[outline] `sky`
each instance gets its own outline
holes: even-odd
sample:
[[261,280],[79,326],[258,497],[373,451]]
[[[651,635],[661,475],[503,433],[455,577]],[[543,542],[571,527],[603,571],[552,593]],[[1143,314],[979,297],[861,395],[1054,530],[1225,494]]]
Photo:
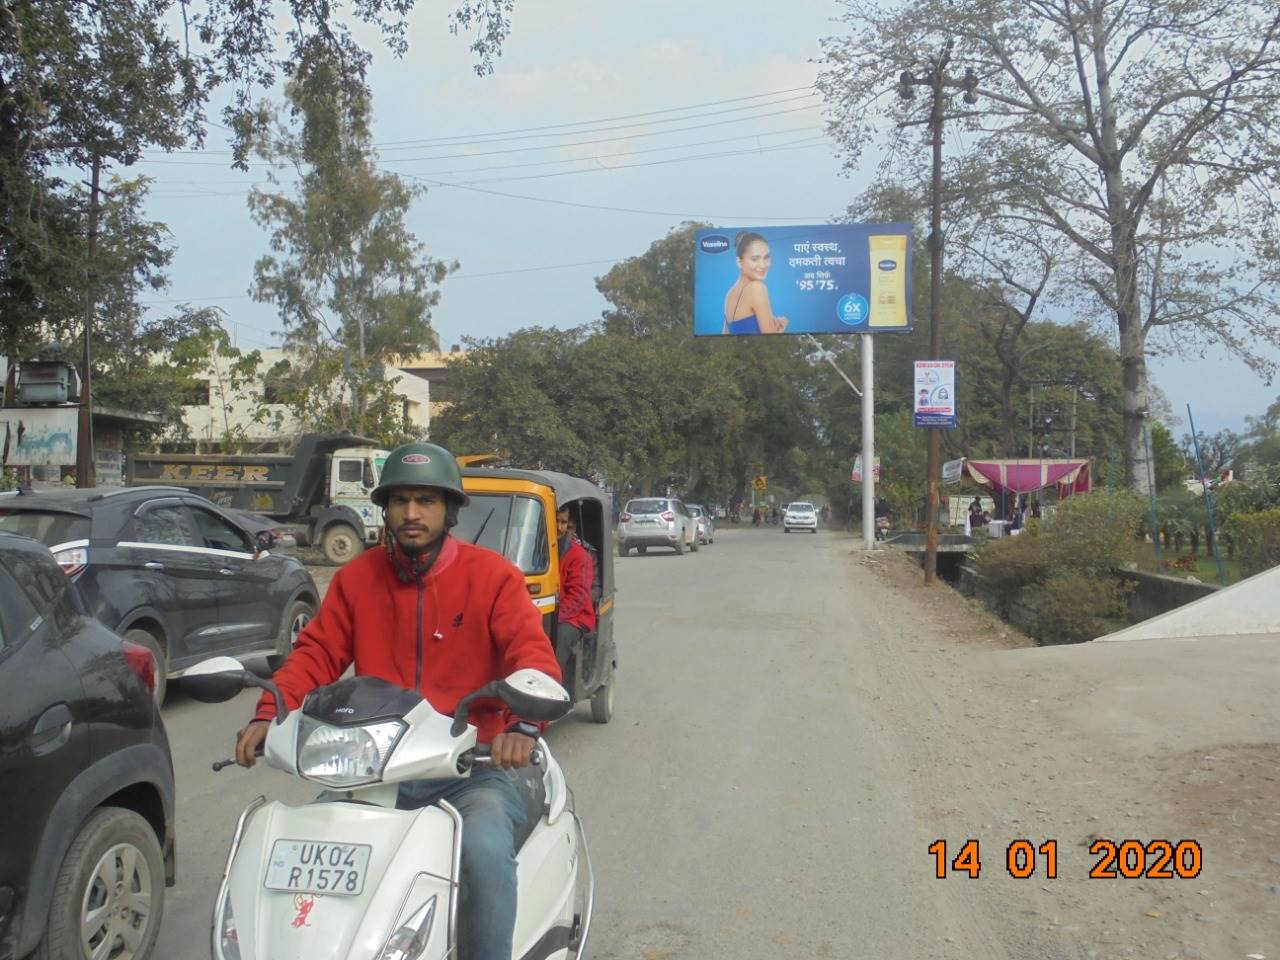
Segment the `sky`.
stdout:
[[[869,183],[869,174],[845,175],[836,145],[823,134],[822,101],[810,88],[820,68],[820,38],[840,32],[836,0],[792,0],[788,4],[726,2],[517,0],[512,31],[493,75],[477,77],[466,39],[448,33],[449,0],[419,0],[410,22],[408,53],[397,60],[370,34],[361,37],[376,53],[370,76],[381,167],[431,184],[410,215],[409,225],[433,257],[461,264],[445,284],[432,320],[444,350],[469,337],[499,337],[527,325],[570,327],[596,320],[607,305],[593,282],[615,262],[638,254],[685,220],[703,220],[727,227],[784,223],[822,223],[840,214]],[[148,214],[169,225],[176,249],[170,287],[148,303],[159,311],[179,302],[220,307],[238,346],[248,349],[277,346],[278,319],[271,304],[255,304],[247,295],[255,260],[267,252],[267,234],[250,219],[246,200],[252,184],[266,185],[262,165],[243,173],[230,169],[224,130],[212,127],[203,153],[152,154],[131,171],[154,178]],[[1239,360],[1212,351],[1206,358],[1152,360],[1151,374],[1183,421],[1190,402],[1199,430],[1237,429],[1279,396]]]

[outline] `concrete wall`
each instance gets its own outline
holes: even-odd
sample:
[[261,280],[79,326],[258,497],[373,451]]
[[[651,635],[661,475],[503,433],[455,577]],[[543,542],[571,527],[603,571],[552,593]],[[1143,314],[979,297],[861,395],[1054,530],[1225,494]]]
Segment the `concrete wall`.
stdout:
[[1220,588],[1185,605],[1099,639],[1104,640],[1191,639],[1199,637],[1240,636],[1274,634],[1280,626],[1280,567],[1276,567],[1227,587]]
[[[1120,578],[1135,585],[1129,599],[1129,623],[1141,626],[1143,622],[1164,615],[1219,592],[1222,587],[1175,577],[1139,571],[1124,571],[1117,574]],[[969,564],[962,564],[957,587],[961,592],[978,600],[1013,626],[1034,636],[1032,615],[1029,607],[1018,598],[1006,601],[987,585],[985,578]],[[1280,624],[1279,611],[1271,619]],[[1216,625],[1221,618],[1215,616],[1211,622]],[[1216,628],[1215,633],[1232,632]],[[1274,609],[1280,611],[1278,603]]]
[[1169,612],[1215,592],[1220,589],[1218,585],[1189,580],[1184,578],[1142,571],[1123,571],[1117,575],[1123,580],[1136,585],[1129,598],[1130,622],[1135,624]]

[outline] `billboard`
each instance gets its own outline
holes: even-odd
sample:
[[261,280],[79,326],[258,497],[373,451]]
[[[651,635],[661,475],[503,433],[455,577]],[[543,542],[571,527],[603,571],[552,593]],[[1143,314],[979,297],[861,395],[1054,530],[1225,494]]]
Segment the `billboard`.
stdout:
[[75,465],[78,428],[78,407],[48,407],[44,408],[9,408],[0,410],[0,451],[5,449],[4,441],[7,434],[7,449],[4,463],[8,466],[30,466]]
[[694,332],[696,336],[905,332],[911,329],[911,229],[908,223],[848,224],[698,230],[695,235]]
[[956,428],[955,360],[925,360],[914,362],[914,426],[928,428]]

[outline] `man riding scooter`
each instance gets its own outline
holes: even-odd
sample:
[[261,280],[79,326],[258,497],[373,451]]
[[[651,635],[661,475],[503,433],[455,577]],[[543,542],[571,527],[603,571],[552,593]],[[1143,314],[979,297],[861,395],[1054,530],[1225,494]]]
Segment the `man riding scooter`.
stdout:
[[[357,674],[374,676],[418,692],[440,713],[451,716],[463,694],[528,667],[558,679],[561,672],[519,569],[495,552],[456,540],[448,532],[467,500],[457,462],[450,452],[432,443],[402,445],[389,455],[371,499],[382,509],[388,536],[385,549],[371,549],[336,573],[318,615],[302,631],[295,648],[273,678],[291,710],[313,689],[334,682],[354,663]],[[446,799],[463,815],[461,939],[467,960],[510,960],[517,905],[515,835],[527,816],[517,785],[518,771],[528,765],[541,727],[515,716],[498,700],[478,700],[471,710],[469,721],[477,727],[479,742],[491,744],[493,765],[459,781],[417,781],[401,787],[400,807],[411,808]],[[252,766],[276,708],[264,695],[253,720],[239,735],[235,757],[242,766]]]

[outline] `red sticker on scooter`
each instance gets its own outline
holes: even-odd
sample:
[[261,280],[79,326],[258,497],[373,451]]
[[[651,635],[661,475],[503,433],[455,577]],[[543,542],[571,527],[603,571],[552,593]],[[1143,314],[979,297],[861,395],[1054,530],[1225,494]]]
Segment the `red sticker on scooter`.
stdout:
[[315,905],[317,899],[313,896],[299,894],[294,896],[293,901],[298,912],[291,925],[295,928],[300,928],[304,926],[309,926],[309,916]]

